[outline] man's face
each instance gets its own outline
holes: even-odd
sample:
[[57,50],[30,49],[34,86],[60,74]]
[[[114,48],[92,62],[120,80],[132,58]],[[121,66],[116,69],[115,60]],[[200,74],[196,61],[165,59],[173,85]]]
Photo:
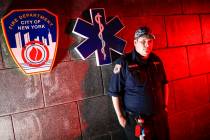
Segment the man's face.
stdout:
[[139,38],[134,40],[134,45],[137,52],[144,57],[147,58],[151,52],[153,47],[153,39],[152,39],[145,37],[139,37]]

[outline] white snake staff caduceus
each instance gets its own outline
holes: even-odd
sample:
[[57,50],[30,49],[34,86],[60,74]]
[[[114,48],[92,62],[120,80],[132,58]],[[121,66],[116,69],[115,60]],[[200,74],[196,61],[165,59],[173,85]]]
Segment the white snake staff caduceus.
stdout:
[[101,51],[104,57],[104,61],[106,59],[105,46],[105,42],[103,38],[102,31],[103,33],[104,28],[103,24],[101,24],[100,18],[102,17],[98,12],[97,15],[95,17],[95,21],[98,23],[99,27],[99,31],[98,36],[102,43],[102,47]]

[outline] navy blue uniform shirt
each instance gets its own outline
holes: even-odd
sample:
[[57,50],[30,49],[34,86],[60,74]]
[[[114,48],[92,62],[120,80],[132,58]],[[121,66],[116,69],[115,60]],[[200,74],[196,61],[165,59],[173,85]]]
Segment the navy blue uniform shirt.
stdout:
[[123,101],[123,106],[126,111],[135,113],[139,114],[139,113],[147,115],[155,114],[164,109],[165,104],[164,99],[164,86],[167,82],[165,73],[163,65],[161,61],[158,56],[153,53],[150,54],[147,60],[142,59],[142,57],[134,50],[132,53],[124,55],[119,59],[116,62],[111,79],[108,91],[108,95],[113,96],[121,96]]

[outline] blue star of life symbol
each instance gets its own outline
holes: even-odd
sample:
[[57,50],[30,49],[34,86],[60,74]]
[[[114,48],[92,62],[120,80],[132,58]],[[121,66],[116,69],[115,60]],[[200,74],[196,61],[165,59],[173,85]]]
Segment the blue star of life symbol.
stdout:
[[95,9],[90,9],[91,23],[82,19],[78,18],[77,19],[72,32],[77,35],[85,39],[84,41],[80,43],[77,47],[75,47],[76,52],[78,53],[83,60],[87,59],[90,56],[94,53],[95,53],[97,65],[98,66],[112,63],[111,56],[111,51],[115,51],[117,53],[122,55],[126,42],[122,39],[121,39],[116,36],[114,36],[124,28],[123,24],[120,22],[119,18],[115,17],[110,20],[107,22],[106,20],[105,13],[103,8],[93,8]]

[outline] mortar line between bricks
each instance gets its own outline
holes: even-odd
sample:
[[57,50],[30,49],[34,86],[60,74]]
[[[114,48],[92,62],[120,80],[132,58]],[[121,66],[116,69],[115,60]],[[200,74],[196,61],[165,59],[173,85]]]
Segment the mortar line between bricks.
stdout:
[[[5,67],[1,69],[0,68],[0,72],[1,70],[5,70],[16,69],[20,71],[22,70],[18,67],[11,67],[5,68]],[[21,71],[21,73],[22,73],[22,72]]]
[[[137,16],[140,17],[155,16],[182,16],[185,15],[183,16],[190,15],[210,15],[210,12],[196,13],[197,12],[193,13],[184,13],[184,10],[182,9],[183,7],[181,3],[181,13],[166,14],[142,14],[141,16],[141,14]],[[118,16],[120,18],[136,18],[136,16],[123,16],[115,15],[113,16]],[[60,15],[66,17],[67,17],[71,20],[75,20],[78,18],[72,17],[70,17],[63,14]],[[110,16],[112,15],[108,15],[108,17]]]
[[77,106],[77,110],[79,123],[81,135],[81,140],[83,140],[83,136],[84,138],[82,130],[82,125],[81,114],[79,108],[79,104],[77,100],[76,104]]
[[100,97],[106,96],[108,95],[102,95],[104,94],[96,96],[90,97],[88,97],[76,100],[69,101],[61,103],[59,103],[47,106],[44,108],[55,107],[53,106],[63,105],[75,102],[77,102],[85,100],[92,99]]
[[53,107],[60,106],[72,103],[85,100],[92,99],[99,97],[107,96],[105,95],[99,95],[101,96],[97,96],[85,98],[77,100],[70,101],[61,103],[59,103],[47,106],[43,108],[39,108],[26,111],[20,112],[18,112],[15,114],[22,113],[35,110],[44,109],[45,109]]
[[19,114],[29,112],[38,110],[43,109],[45,108],[41,107],[39,108],[31,109],[23,111],[18,112],[14,112],[6,114],[0,115],[0,117],[5,117],[6,116]]
[[99,70],[100,68],[100,74],[102,87],[103,91],[103,95],[105,95],[105,89],[104,85],[106,85],[104,83],[102,71],[102,67],[100,65]]
[[11,113],[6,114],[2,115],[0,115],[0,117],[2,117],[6,116],[19,114],[28,112],[35,111],[43,109],[52,108],[53,107],[60,106],[72,103],[81,101],[85,100],[92,99],[100,97],[106,96],[108,95],[99,95],[101,96],[96,96],[82,99],[78,100],[71,101],[57,104],[52,105],[44,107],[37,108],[23,111]]
[[191,68],[190,70],[189,56],[188,47],[185,47],[186,51],[187,59],[188,69],[189,77],[193,76],[192,75],[191,70],[190,72]]
[[207,13],[190,13],[176,14],[170,14],[166,15],[162,14],[162,16],[167,16],[165,17],[172,16],[189,16],[187,15],[191,16],[195,16],[204,15],[209,15],[210,13],[210,12],[205,12]]
[[12,125],[12,128],[13,132],[14,140],[16,140],[15,132],[14,127],[13,118],[11,114],[10,117]]
[[[165,17],[172,16],[194,16],[198,15],[196,16],[201,15],[209,15],[210,13],[210,12],[202,13],[186,13],[182,12],[184,13],[180,13],[168,14],[155,14],[141,15],[137,16],[140,17],[144,17],[155,16],[153,17],[160,16],[167,16]],[[120,17],[127,18],[136,18],[136,16],[122,16]]]
[[208,43],[202,43],[192,44],[186,45],[174,46],[170,46],[163,48],[159,48],[153,49],[154,51],[159,50],[163,50],[167,49],[165,50],[175,48],[187,47],[201,45],[210,45],[210,42],[206,42]]
[[165,31],[166,39],[166,48],[168,48],[168,36],[166,26],[166,19],[164,15],[163,17],[163,22]]
[[107,95],[102,94],[102,95],[95,96],[91,97],[88,97],[78,100],[79,101],[85,100],[92,99],[100,97],[109,96]]
[[41,90],[43,97],[44,108],[45,106],[46,108],[46,99],[44,93],[44,86],[42,80],[42,76],[41,73],[39,77],[40,77],[41,86]]
[[193,110],[199,110],[201,108],[209,106],[209,103],[205,103],[207,104],[201,104],[200,106],[193,108],[188,109],[181,111],[176,111],[170,115],[169,114],[169,118],[183,113],[195,111]]
[[210,72],[206,73],[198,74],[195,75],[187,76],[179,78],[173,80],[169,80],[169,82],[172,82],[185,79],[192,78],[196,77],[203,76],[210,74]]
[[18,112],[14,112],[2,115],[0,115],[0,117],[6,117],[6,116],[20,114],[34,111],[46,109],[58,106],[60,106],[68,104],[75,102],[77,101],[72,101],[70,102],[63,103],[61,104],[57,104],[49,106],[43,107],[32,109],[27,110]]

